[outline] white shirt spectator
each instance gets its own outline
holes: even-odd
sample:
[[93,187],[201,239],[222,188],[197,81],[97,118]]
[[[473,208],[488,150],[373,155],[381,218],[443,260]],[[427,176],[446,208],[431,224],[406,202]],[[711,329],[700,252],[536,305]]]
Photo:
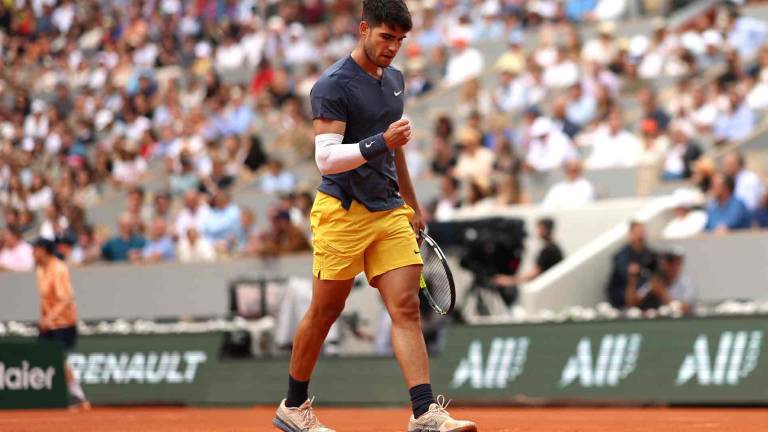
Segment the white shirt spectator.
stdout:
[[526,158],[526,163],[536,171],[547,171],[561,167],[567,161],[575,158],[578,156],[572,141],[563,133],[555,128],[551,120],[545,117],[540,117],[534,121],[531,130],[532,140],[529,145],[529,149]]
[[11,248],[6,246],[0,252],[0,269],[17,272],[21,272],[32,271],[34,268],[34,259],[32,246],[26,242],[20,241],[15,247]]
[[[36,115],[34,112],[26,116],[23,127],[25,137],[43,139],[47,136],[49,129],[49,124],[47,116],[43,114]],[[39,108],[41,113],[43,108]]]
[[581,177],[573,181],[566,179],[552,186],[542,202],[542,206],[547,209],[568,209],[581,207],[595,200],[595,191],[591,182],[583,177]]
[[244,65],[245,58],[245,54],[242,48],[242,46],[233,42],[219,47],[216,52],[216,70],[232,70],[240,68]]
[[126,161],[119,159],[114,161],[113,168],[113,178],[121,183],[128,184],[134,184],[138,182],[141,177],[147,170],[147,164],[142,157],[136,156],[134,159]]
[[745,169],[741,171],[736,175],[735,182],[735,196],[743,201],[743,202],[750,211],[754,211],[757,207],[764,194],[765,189],[759,177],[756,173]]
[[174,230],[179,239],[186,239],[186,234],[189,228],[195,228],[198,232],[202,232],[204,224],[210,210],[208,204],[200,204],[194,212],[188,206],[181,209],[174,223]]
[[615,56],[617,52],[615,44],[611,41],[607,42],[600,39],[591,39],[586,43],[582,49],[581,56],[582,59],[585,63],[596,62],[602,65],[607,65]]
[[586,163],[588,169],[600,169],[618,167],[630,167],[635,166],[639,163],[643,153],[642,144],[635,135],[624,129],[612,134],[609,127],[605,127],[595,133],[593,144],[593,150]]
[[579,68],[572,60],[565,60],[545,69],[543,77],[543,80],[546,86],[552,88],[561,88],[570,86],[579,81]]
[[[40,225],[39,236],[51,240],[55,240],[56,236],[56,230],[52,221],[47,219]],[[69,227],[68,223],[68,219],[63,215],[58,218],[57,224],[62,231]]]
[[44,208],[51,204],[53,199],[53,194],[51,188],[46,186],[35,192],[29,192],[27,199],[27,208],[32,211],[36,211]]
[[483,185],[488,185],[489,179],[492,172],[495,157],[492,151],[484,147],[479,147],[471,153],[466,151],[460,153],[454,173],[457,178],[471,180]]
[[70,2],[61,6],[60,6],[55,9],[52,15],[52,22],[62,34],[67,34],[73,23],[75,15],[75,11],[74,2]]
[[203,237],[198,237],[193,246],[185,234],[184,236],[180,238],[177,251],[179,261],[183,263],[206,262],[213,262],[216,258],[216,253],[214,247],[210,241]]
[[484,65],[484,59],[481,53],[477,50],[468,46],[462,51],[451,56],[448,62],[445,79],[445,85],[450,86],[457,85],[475,77],[479,76],[483,69]]

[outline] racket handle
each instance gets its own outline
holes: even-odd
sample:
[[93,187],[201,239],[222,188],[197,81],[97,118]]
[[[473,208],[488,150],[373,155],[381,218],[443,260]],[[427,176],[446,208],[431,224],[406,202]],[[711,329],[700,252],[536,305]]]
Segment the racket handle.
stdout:
[[423,273],[424,272],[420,273],[420,278],[419,285],[421,289],[426,289],[427,286]]

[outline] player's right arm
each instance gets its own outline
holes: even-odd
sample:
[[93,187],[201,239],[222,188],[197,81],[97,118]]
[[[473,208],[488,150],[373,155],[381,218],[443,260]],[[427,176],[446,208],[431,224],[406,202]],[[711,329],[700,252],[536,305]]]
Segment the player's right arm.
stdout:
[[313,123],[315,134],[315,159],[320,172],[325,175],[339,173],[352,170],[362,165],[368,160],[390,151],[401,147],[409,141],[411,134],[411,128],[408,120],[402,119],[392,123],[385,132],[364,139],[357,143],[342,143],[346,127],[346,122],[323,118],[316,118]]

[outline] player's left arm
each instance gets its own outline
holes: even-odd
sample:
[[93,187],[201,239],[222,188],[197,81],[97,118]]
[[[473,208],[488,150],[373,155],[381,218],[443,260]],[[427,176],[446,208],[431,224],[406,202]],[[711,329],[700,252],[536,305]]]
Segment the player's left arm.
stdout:
[[398,179],[399,188],[401,195],[407,204],[412,207],[415,213],[411,222],[415,232],[418,236],[420,230],[425,229],[425,224],[413,185],[407,165],[405,155],[402,147],[395,149],[395,162]]

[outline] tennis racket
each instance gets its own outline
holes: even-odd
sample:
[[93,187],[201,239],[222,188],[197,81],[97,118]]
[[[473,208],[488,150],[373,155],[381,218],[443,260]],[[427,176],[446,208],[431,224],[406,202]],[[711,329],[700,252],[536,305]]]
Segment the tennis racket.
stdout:
[[422,230],[419,234],[423,240],[420,249],[424,264],[422,272],[420,276],[420,288],[424,298],[426,298],[432,308],[438,313],[442,315],[446,315],[454,309],[456,297],[455,284],[451,272],[444,254],[435,241]]

